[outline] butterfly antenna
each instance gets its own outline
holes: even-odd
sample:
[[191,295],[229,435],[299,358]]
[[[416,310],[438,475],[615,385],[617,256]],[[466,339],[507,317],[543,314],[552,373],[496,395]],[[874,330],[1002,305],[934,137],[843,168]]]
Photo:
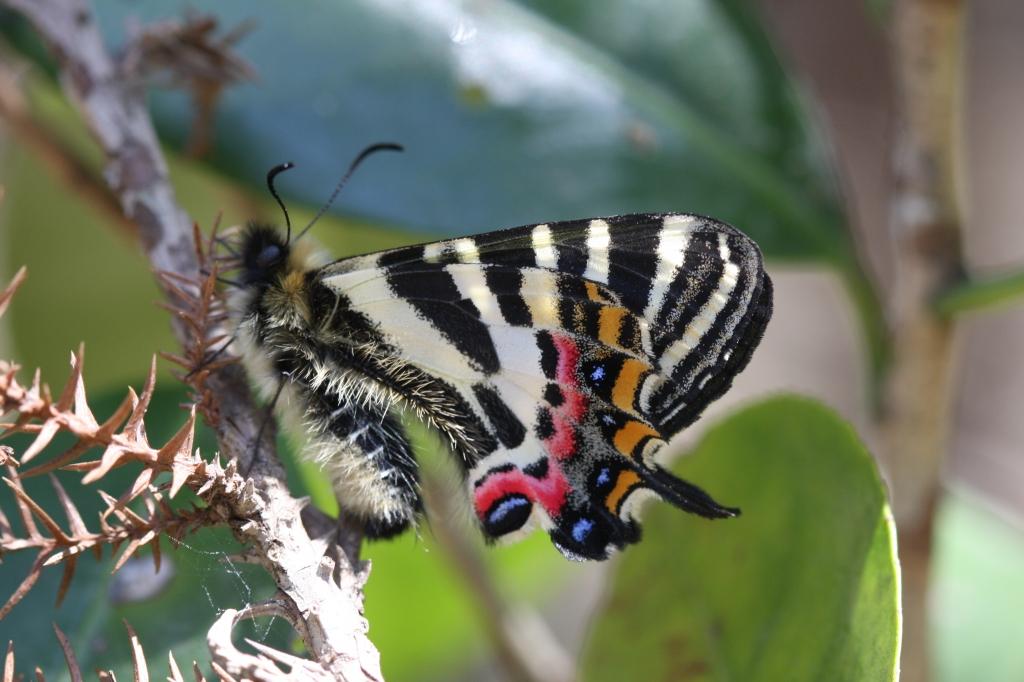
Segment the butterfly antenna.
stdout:
[[365,159],[374,154],[381,151],[394,151],[401,152],[405,150],[401,145],[393,143],[377,143],[367,147],[361,151],[351,163],[344,176],[340,179],[333,192],[327,201],[311,221],[299,234],[296,239],[300,239],[329,209],[332,205],[343,187],[358,167]]
[[287,208],[275,189],[274,181],[277,175],[294,167],[294,163],[290,162],[285,162],[274,167],[268,172],[266,180],[268,188],[270,192],[279,205],[284,215],[287,232],[287,236],[286,243],[290,243],[291,224]]

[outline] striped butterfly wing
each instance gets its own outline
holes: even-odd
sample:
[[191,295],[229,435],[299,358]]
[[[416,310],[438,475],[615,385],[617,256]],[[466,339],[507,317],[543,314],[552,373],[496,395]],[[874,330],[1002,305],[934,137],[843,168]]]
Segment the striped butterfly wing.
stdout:
[[632,509],[650,492],[685,510],[712,518],[736,514],[695,486],[673,476],[654,462],[654,454],[671,436],[695,420],[707,404],[725,392],[757,346],[771,313],[772,289],[756,244],[734,228],[706,217],[645,214],[521,227],[341,260],[316,273],[352,325],[368,330],[381,368],[369,374],[388,385],[422,417],[447,436],[465,468],[475,511],[487,538],[517,536],[539,522],[562,552],[572,558],[600,559],[640,537]]

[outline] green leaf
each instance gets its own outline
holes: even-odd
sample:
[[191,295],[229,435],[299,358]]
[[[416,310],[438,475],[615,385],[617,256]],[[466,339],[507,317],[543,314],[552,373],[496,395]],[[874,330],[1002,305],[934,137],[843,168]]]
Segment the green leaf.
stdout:
[[153,355],[160,350],[175,350],[167,313],[155,305],[161,297],[151,271],[130,237],[104,222],[97,212],[77,195],[55,191],[55,179],[31,156],[15,146],[5,160],[7,191],[2,239],[10,269],[4,281],[22,264],[28,267],[28,278],[18,292],[2,322],[12,328],[4,352],[28,369],[41,368],[43,380],[60,388],[69,370],[70,351],[85,342],[85,379],[89,389],[121,389],[148,369]]
[[[475,660],[484,660],[490,649],[486,627],[482,622],[476,598],[471,594],[464,578],[455,572],[445,552],[425,527],[421,537],[408,533],[393,541],[368,543],[365,554],[374,562],[371,577],[365,589],[367,618],[370,624],[370,638],[379,649],[385,678],[399,680],[421,679],[425,670],[435,674],[427,679],[453,679]],[[483,548],[477,529],[471,529],[476,535],[472,543],[479,545],[497,589],[512,603],[537,602],[554,597],[567,578],[570,567],[552,546],[546,534],[537,533],[522,542],[507,547]]]
[[[822,138],[780,65],[756,19],[741,4],[697,0],[640,8],[608,2],[536,3],[537,11],[505,0],[483,3],[314,2],[303,13],[269,0],[225,0],[215,12],[225,27],[253,18],[258,26],[238,48],[255,67],[260,81],[232,88],[219,106],[212,163],[262,191],[266,169],[288,158],[300,167],[279,180],[285,193],[313,205],[321,203],[350,158],[369,142],[392,138],[407,145],[405,158],[375,158],[348,187],[338,209],[409,227],[452,233],[486,230],[508,225],[609,214],[667,210],[709,213],[746,229],[774,256],[834,262],[851,253]],[[192,122],[188,98],[179,93],[157,93],[152,100],[165,137],[180,145]],[[102,3],[96,8],[112,41],[121,42],[127,13],[149,22],[176,11],[158,4]]]
[[1024,535],[1019,526],[1000,516],[987,500],[969,498],[955,492],[944,496],[936,518],[936,537],[933,556],[930,604],[932,654],[935,679],[941,682],[956,682],[964,680],[984,680],[988,682],[1012,682],[1024,679],[1024,650],[1019,646],[1024,639],[1024,623],[1020,616],[1024,609],[1024,592],[1019,588],[1024,574]]
[[895,679],[900,637],[899,590],[894,527],[874,462],[846,423],[815,402],[784,396],[751,407],[712,428],[693,453],[674,467],[679,474],[706,489],[723,503],[742,507],[743,515],[735,520],[708,522],[659,504],[644,521],[645,540],[621,557],[606,606],[598,618],[583,658],[584,680],[637,679],[783,681]]

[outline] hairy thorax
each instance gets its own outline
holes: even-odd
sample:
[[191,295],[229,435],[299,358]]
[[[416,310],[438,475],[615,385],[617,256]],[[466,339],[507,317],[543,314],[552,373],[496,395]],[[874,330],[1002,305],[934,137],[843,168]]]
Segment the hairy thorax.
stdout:
[[[263,400],[269,402],[287,421],[290,431],[308,436],[301,450],[304,457],[320,464],[331,479],[341,507],[368,522],[368,534],[389,535],[406,528],[419,510],[417,498],[406,491],[415,490],[415,465],[410,448],[391,409],[393,402],[387,398],[386,391],[350,361],[356,338],[335,324],[338,305],[337,296],[324,297],[324,292],[317,289],[313,275],[325,260],[314,250],[306,248],[289,253],[285,267],[257,284],[239,289],[229,302],[236,333],[236,346]],[[405,481],[407,485],[393,486],[395,479]]]

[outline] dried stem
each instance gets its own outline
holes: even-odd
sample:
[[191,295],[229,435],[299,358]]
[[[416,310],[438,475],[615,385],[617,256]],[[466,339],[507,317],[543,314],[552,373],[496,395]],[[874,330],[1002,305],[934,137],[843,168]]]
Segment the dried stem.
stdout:
[[[129,640],[132,655],[133,679],[137,681],[150,680],[149,671],[141,641],[128,621],[123,621]],[[82,682],[84,678],[79,664],[68,639],[61,629],[54,623],[54,632],[64,656],[69,678],[73,682]],[[9,642],[4,665],[3,682],[14,682],[24,677],[15,675],[14,642]],[[186,682],[172,654],[168,653],[169,676],[166,678],[172,682]],[[99,680],[115,680],[112,671],[96,670]],[[193,668],[193,682],[206,682],[195,662]],[[38,666],[34,673],[34,679],[38,682],[45,682],[45,676]],[[223,676],[219,678],[225,682],[234,682],[234,678]],[[275,679],[282,679],[285,677],[279,673]]]
[[478,551],[454,524],[455,511],[450,504],[442,484],[435,475],[424,473],[424,492],[432,520],[431,527],[448,560],[459,575],[474,598],[491,640],[505,668],[514,679],[524,682],[565,682],[576,678],[573,659],[559,645],[539,614],[528,608],[510,608],[494,584],[491,576]]
[[224,90],[235,83],[254,78],[254,73],[250,66],[230,49],[252,28],[252,22],[246,22],[222,36],[217,35],[218,23],[214,17],[187,12],[185,21],[167,20],[147,26],[132,40],[131,49],[122,60],[129,71],[143,75],[153,74],[164,76],[165,86],[181,88],[191,92],[195,114],[187,151],[191,157],[200,157],[206,154],[212,145],[213,114]]
[[[15,377],[17,367],[0,361],[0,413],[18,415],[2,434],[25,433],[36,436],[18,460],[6,445],[0,452],[7,469],[6,484],[13,493],[24,531],[20,536],[0,511],[0,553],[34,550],[37,556],[27,577],[0,609],[0,618],[4,618],[35,584],[44,567],[63,564],[64,572],[56,599],[61,603],[73,578],[79,556],[91,549],[99,556],[106,545],[115,551],[123,544],[127,545],[114,565],[114,571],[143,546],[150,545],[158,568],[160,560],[159,544],[152,542],[163,535],[178,539],[197,528],[225,521],[217,505],[225,495],[245,494],[245,489],[236,482],[233,467],[223,468],[216,462],[206,462],[192,448],[195,418],[194,411],[174,436],[160,448],[150,445],[143,423],[155,386],[155,362],[141,396],[131,390],[119,408],[105,421],[99,424],[89,406],[82,374],[82,355],[72,357],[72,373],[61,395],[54,401],[48,388],[39,382],[38,372],[30,388],[23,387]],[[117,499],[99,490],[106,504],[97,531],[91,531],[57,479],[51,475],[50,480],[67,521],[67,531],[23,490],[21,479],[62,468],[85,472],[83,483],[96,482],[112,469],[134,462],[142,463],[142,470],[128,490]],[[151,483],[158,472],[171,472],[171,482],[166,486],[172,496],[186,484],[207,497],[208,507],[175,510],[166,504],[163,492]],[[75,440],[69,449],[21,473],[17,468],[41,455],[58,433],[71,434]],[[0,297],[1,310],[20,280],[18,276]],[[103,450],[100,460],[84,461],[82,456],[96,448]],[[131,511],[127,503],[142,498],[142,512]]]
[[308,661],[248,639],[247,644],[257,650],[257,654],[248,654],[237,649],[232,641],[231,632],[235,625],[243,620],[266,616],[280,616],[294,623],[297,616],[284,601],[275,600],[252,606],[242,611],[227,609],[222,613],[208,633],[208,642],[215,671],[222,677],[229,676],[234,679],[271,679],[282,678],[279,665],[285,665],[294,676],[288,679],[300,679],[312,682],[332,682],[335,678],[321,667]]
[[893,161],[897,186],[892,199],[891,232],[897,268],[891,294],[893,360],[885,385],[881,426],[893,494],[894,513],[899,526],[904,593],[904,680],[928,680],[926,597],[934,506],[939,493],[941,467],[947,448],[950,423],[954,355],[952,322],[935,314],[930,304],[938,294],[963,276],[955,151],[959,118],[961,37],[964,11],[959,0],[900,0],[894,6],[893,45],[901,123]]
[[91,205],[106,219],[121,229],[124,233],[134,237],[135,227],[131,221],[127,220],[116,200],[91,167],[82,159],[52,131],[29,114],[21,83],[29,66],[24,61],[5,49],[0,56],[0,116],[10,128],[14,139],[30,148],[51,172]]
[[[239,539],[251,544],[253,553],[271,573],[285,599],[301,617],[300,631],[310,655],[335,677],[348,680],[380,680],[379,654],[366,636],[368,626],[362,614],[362,588],[367,569],[342,560],[337,572],[322,573],[322,558],[299,520],[304,503],[290,496],[275,448],[273,429],[264,429],[263,441],[256,447],[262,415],[255,407],[240,367],[228,366],[211,373],[204,383],[215,400],[213,405],[219,417],[215,426],[222,455],[250,468],[256,496],[241,503],[243,496],[224,495],[224,513]],[[1,0],[4,4],[27,17],[59,61],[62,87],[83,116],[106,157],[105,178],[127,217],[136,225],[143,246],[154,268],[185,281],[201,284],[200,267],[193,247],[192,224],[176,201],[141,89],[130,88],[131,74],[107,52],[89,5],[83,0]],[[164,278],[162,282],[168,301],[176,307],[185,304]],[[174,327],[180,341],[187,345],[192,337],[180,318]],[[249,462],[256,451],[264,455],[255,463]]]

